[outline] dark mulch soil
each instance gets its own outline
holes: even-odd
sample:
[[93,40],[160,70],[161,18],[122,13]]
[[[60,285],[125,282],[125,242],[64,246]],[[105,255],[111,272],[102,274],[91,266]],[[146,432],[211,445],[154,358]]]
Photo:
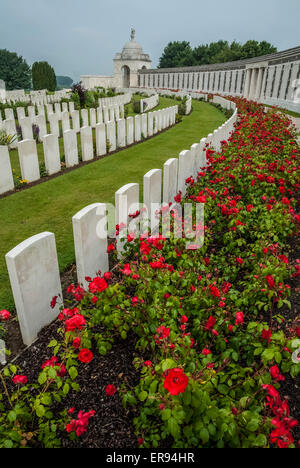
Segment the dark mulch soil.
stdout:
[[[91,418],[87,432],[75,441],[71,441],[66,431],[58,435],[64,448],[137,448],[137,438],[134,431],[133,419],[136,411],[130,407],[125,410],[118,392],[112,397],[108,397],[105,392],[106,385],[113,384],[118,388],[125,382],[127,388],[136,386],[139,381],[139,374],[132,364],[135,357],[135,340],[131,336],[125,341],[116,338],[112,350],[105,356],[100,356],[95,348],[93,349],[94,357],[91,363],[85,365],[81,364],[78,368],[79,375],[76,380],[80,387],[79,392],[71,391],[63,402],[57,407],[57,411],[65,409],[75,408],[74,417],[76,418],[79,410],[86,412],[93,410],[97,413]],[[27,349],[16,359],[15,364],[24,369],[29,381],[36,381],[41,369],[43,362],[52,357],[52,351],[47,346],[51,340],[57,336],[56,331],[59,326],[59,322],[55,322],[42,330],[37,341],[31,347]]]

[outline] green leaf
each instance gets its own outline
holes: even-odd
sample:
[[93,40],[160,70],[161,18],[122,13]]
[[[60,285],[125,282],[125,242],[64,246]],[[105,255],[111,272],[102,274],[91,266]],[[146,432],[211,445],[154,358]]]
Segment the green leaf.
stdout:
[[272,349],[266,349],[262,354],[262,358],[263,360],[268,362],[269,361],[273,360],[274,358],[275,351]]
[[168,429],[171,434],[175,440],[179,437],[180,433],[180,428],[175,418],[171,417],[168,421]]
[[42,372],[39,376],[38,378],[38,382],[41,386],[42,385],[47,381],[47,377],[46,372]]
[[171,410],[169,409],[164,409],[166,410],[162,411],[161,416],[163,421],[167,421],[171,416]]
[[139,393],[138,397],[141,402],[145,401],[147,399],[148,395],[149,394],[145,391],[143,391]]
[[43,417],[45,414],[45,409],[43,405],[38,405],[36,409],[36,413],[38,417]]
[[162,369],[165,373],[166,370],[173,369],[177,367],[177,363],[173,360],[171,359],[167,359],[162,362]]
[[75,380],[78,375],[78,372],[76,368],[74,367],[70,367],[68,371],[70,376],[72,380]]
[[256,438],[253,444],[255,446],[259,447],[263,447],[267,445],[267,439],[265,435],[263,434],[259,434]]
[[202,428],[199,435],[200,435],[201,441],[202,439],[203,444],[206,444],[209,440],[210,436],[208,430],[206,428]]

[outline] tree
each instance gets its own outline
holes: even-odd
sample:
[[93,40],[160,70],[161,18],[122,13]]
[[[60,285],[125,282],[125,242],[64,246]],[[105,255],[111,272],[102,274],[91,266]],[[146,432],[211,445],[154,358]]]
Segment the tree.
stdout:
[[66,88],[70,88],[73,84],[73,79],[67,76],[57,76],[56,78],[58,86]]
[[56,90],[56,76],[53,68],[46,62],[35,62],[32,67],[32,74],[33,90],[39,90],[46,89],[52,92]]
[[192,50],[189,42],[171,42],[164,50],[163,54],[160,59],[158,68],[167,68],[183,66],[215,64],[216,63],[222,63],[250,58],[257,57],[277,52],[276,48],[266,41],[259,42],[254,40],[249,40],[243,45],[234,40],[230,45],[227,41],[219,40],[219,41],[204,45],[202,44]]
[[0,79],[4,80],[6,84],[6,90],[31,89],[31,71],[29,66],[25,60],[20,56],[13,52],[11,52],[5,49],[0,49]]
[[169,68],[186,66],[190,66],[194,64],[193,52],[189,42],[184,41],[180,42],[176,41],[174,42],[170,42],[165,48],[162,56],[159,61],[159,68]]

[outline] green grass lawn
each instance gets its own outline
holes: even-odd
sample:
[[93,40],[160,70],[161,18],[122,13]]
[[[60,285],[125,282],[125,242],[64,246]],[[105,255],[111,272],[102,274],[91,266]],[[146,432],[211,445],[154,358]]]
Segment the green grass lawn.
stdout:
[[13,310],[14,306],[5,260],[5,254],[21,242],[32,236],[45,231],[54,232],[56,239],[60,269],[63,272],[75,260],[72,226],[72,216],[87,205],[97,202],[114,202],[114,195],[117,190],[127,183],[142,183],[144,174],[153,168],[161,168],[167,159],[175,157],[184,149],[189,149],[191,145],[198,142],[227,120],[223,113],[209,104],[203,102],[193,101],[194,112],[189,117],[184,117],[182,123],[159,135],[154,138],[63,175],[26,190],[13,194],[0,200],[0,210],[2,222],[0,229],[0,310],[5,308]]

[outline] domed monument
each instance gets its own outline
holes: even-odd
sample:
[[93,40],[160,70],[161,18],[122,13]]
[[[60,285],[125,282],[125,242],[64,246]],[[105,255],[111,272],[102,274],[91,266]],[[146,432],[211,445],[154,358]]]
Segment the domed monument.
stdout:
[[139,70],[145,70],[150,68],[152,62],[148,54],[145,54],[141,45],[135,41],[135,30],[131,28],[131,40],[125,44],[121,53],[117,53],[114,59],[114,76],[109,76],[85,75],[80,78],[85,88],[90,89],[100,86],[105,88],[112,87],[122,88],[137,87],[138,85],[138,80]]

